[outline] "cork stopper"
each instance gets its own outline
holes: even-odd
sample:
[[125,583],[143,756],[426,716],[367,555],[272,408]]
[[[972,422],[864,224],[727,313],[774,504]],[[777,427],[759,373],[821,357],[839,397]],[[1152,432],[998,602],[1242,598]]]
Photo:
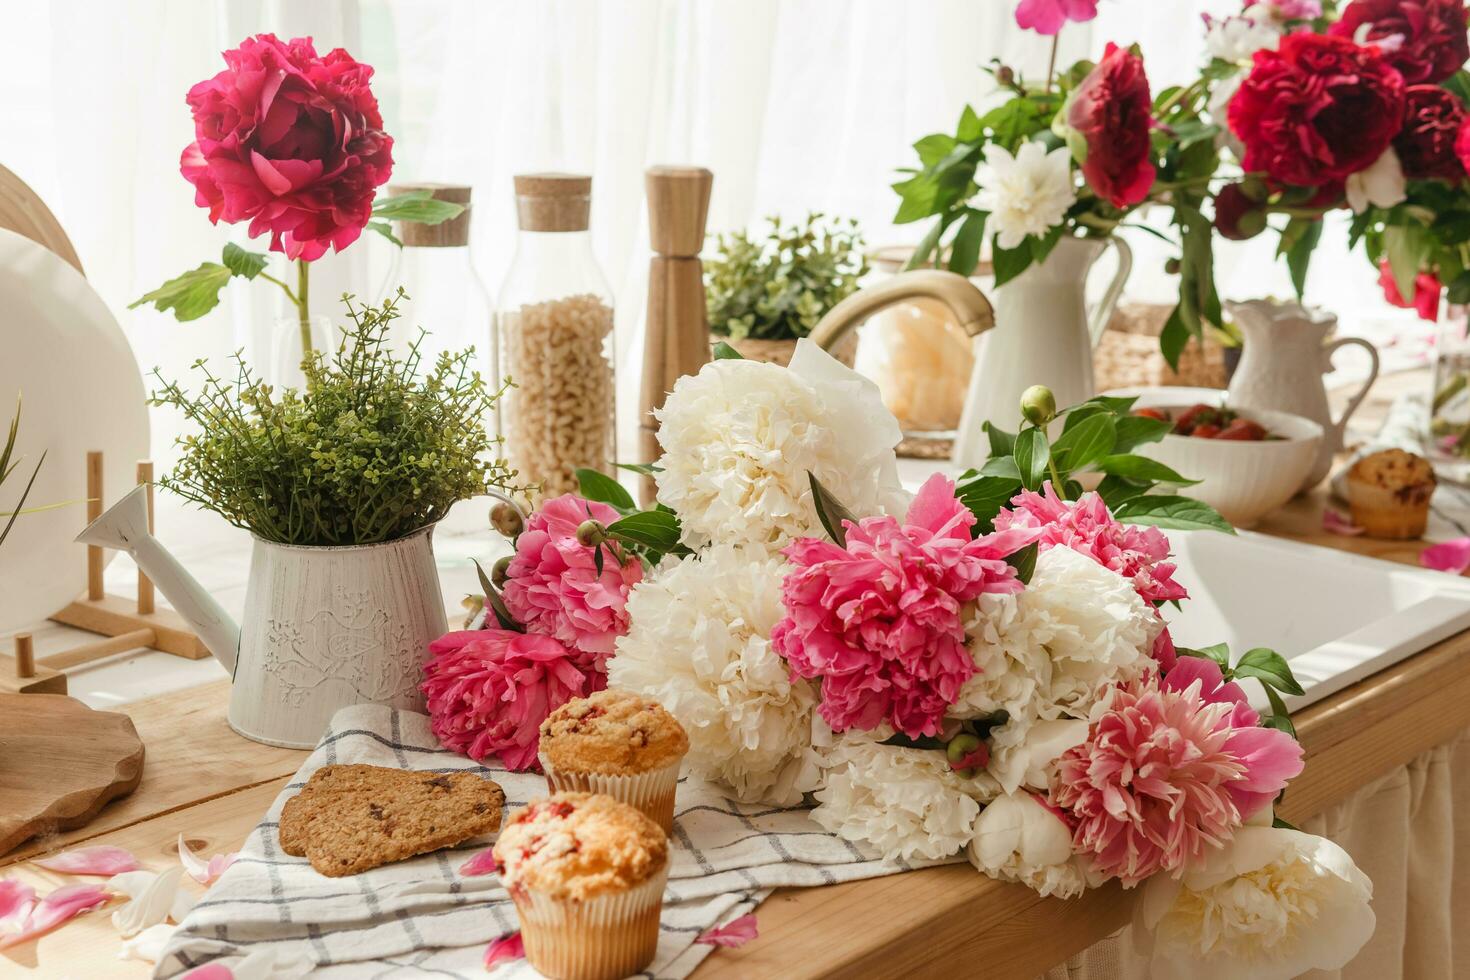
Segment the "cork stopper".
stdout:
[[518,174],[514,178],[518,223],[522,230],[540,232],[564,232],[585,231],[589,228],[591,176],[559,173]]
[[390,196],[419,191],[429,191],[433,199],[462,205],[466,208],[458,217],[433,225],[411,222],[395,222],[395,233],[405,247],[463,247],[469,244],[470,207],[472,188],[467,185],[432,183],[392,185],[389,190]]

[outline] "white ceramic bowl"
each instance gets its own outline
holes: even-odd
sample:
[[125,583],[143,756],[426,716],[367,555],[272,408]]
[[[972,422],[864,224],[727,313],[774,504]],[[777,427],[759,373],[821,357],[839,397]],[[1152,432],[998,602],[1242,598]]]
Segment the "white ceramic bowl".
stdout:
[[[1216,440],[1169,434],[1161,441],[1137,447],[1134,452],[1163,462],[1184,477],[1201,481],[1197,484],[1179,489],[1177,493],[1207,502],[1237,527],[1250,527],[1291,499],[1302,485],[1315,462],[1324,431],[1318,423],[1296,415],[1277,411],[1239,409],[1237,414],[1257,422],[1280,439],[1261,441]],[[1139,396],[1134,408],[1153,407],[1167,410],[1172,414],[1195,404],[1228,405],[1224,391],[1206,388],[1166,387],[1112,391],[1112,395]]]

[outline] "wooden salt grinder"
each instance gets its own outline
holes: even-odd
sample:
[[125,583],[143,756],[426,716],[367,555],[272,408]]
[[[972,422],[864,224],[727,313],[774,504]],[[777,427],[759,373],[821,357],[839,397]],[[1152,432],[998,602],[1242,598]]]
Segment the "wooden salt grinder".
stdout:
[[[660,454],[653,411],[661,407],[678,377],[696,373],[710,358],[710,342],[700,253],[704,239],[713,178],[712,172],[703,168],[656,166],[645,171],[651,246],[654,253],[650,263],[640,419],[640,461],[653,463]],[[640,487],[644,505],[651,505],[655,491],[653,478],[645,476]]]

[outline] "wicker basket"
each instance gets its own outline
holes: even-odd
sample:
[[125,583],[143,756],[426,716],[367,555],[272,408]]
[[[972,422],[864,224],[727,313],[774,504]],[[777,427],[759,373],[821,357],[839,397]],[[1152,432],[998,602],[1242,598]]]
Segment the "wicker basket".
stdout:
[[[774,340],[751,338],[736,340],[726,336],[712,335],[711,345],[721,342],[729,343],[744,359],[788,366],[796,348],[797,340]],[[849,330],[829,352],[840,362],[850,368],[854,365],[858,344],[858,330]]]
[[1210,338],[1188,344],[1180,356],[1178,372],[1170,369],[1159,349],[1159,338],[1173,306],[1135,303],[1119,305],[1094,353],[1095,388],[1100,392],[1120,388],[1166,386],[1181,386],[1226,388],[1227,376],[1223,347]]

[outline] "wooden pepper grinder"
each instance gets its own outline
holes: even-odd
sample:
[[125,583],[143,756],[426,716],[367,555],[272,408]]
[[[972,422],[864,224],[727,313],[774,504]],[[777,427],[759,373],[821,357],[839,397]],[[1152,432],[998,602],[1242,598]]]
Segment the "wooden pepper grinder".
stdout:
[[[661,407],[678,377],[696,373],[711,357],[702,265],[699,256],[704,240],[713,176],[709,169],[665,166],[650,167],[645,173],[651,244],[654,254],[650,264],[640,420],[640,458],[653,463],[660,454],[653,411]],[[644,506],[652,504],[656,488],[651,477],[644,477],[641,487]]]

